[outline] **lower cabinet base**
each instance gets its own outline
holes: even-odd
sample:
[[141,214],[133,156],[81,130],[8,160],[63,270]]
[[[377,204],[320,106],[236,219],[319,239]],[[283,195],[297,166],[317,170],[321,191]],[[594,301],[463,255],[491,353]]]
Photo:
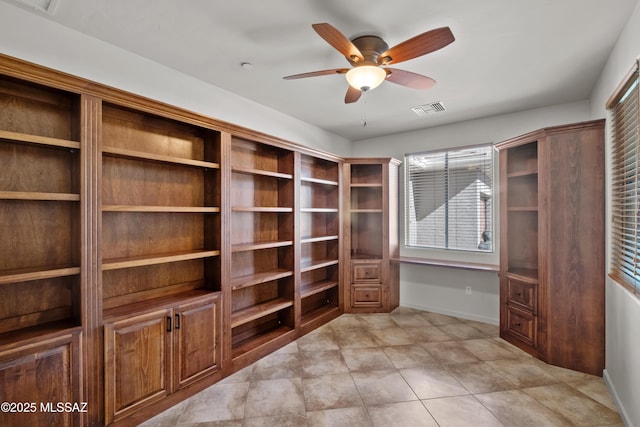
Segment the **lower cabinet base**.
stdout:
[[177,391],[152,404],[149,405],[125,417],[113,422],[110,426],[136,426],[179,403],[184,400],[202,391],[221,380],[225,377],[222,372],[218,372],[185,388]]
[[[80,382],[81,354],[81,332],[77,330],[70,330],[47,336],[43,336],[40,342],[25,342],[10,349],[0,349],[0,402],[4,402],[3,409],[0,413],[0,426],[80,426],[84,423],[83,419],[88,410]],[[58,409],[58,404],[76,404],[71,411]]]

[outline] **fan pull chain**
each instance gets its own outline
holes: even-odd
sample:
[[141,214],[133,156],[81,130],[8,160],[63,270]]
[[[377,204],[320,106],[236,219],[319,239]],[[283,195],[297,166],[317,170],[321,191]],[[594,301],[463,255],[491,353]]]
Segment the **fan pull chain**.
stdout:
[[361,115],[361,125],[364,127],[368,126],[367,125],[366,112],[366,95],[367,91],[366,90],[362,90]]

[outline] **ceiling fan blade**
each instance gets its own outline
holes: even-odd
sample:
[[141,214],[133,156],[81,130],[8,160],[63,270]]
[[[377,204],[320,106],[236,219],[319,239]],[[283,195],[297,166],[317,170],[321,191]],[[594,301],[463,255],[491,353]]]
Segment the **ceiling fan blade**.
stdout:
[[356,102],[360,97],[362,93],[359,89],[354,88],[351,86],[349,86],[347,92],[345,96],[345,102],[346,104]]
[[392,68],[385,68],[387,75],[386,80],[391,82],[397,84],[414,89],[425,90],[429,89],[435,85],[436,81],[426,76],[404,70]]
[[341,53],[348,59],[355,62],[363,61],[364,57],[360,51],[352,42],[333,26],[327,23],[312,24],[314,29],[324,40]]
[[339,69],[333,69],[317,71],[298,74],[283,77],[283,79],[289,80],[293,79],[297,79],[311,77],[335,74],[345,74],[350,68],[341,68]]
[[427,54],[440,49],[453,42],[455,39],[449,27],[443,27],[420,34],[395,46],[380,54],[378,58],[378,63],[384,65],[392,63],[396,64],[405,61]]

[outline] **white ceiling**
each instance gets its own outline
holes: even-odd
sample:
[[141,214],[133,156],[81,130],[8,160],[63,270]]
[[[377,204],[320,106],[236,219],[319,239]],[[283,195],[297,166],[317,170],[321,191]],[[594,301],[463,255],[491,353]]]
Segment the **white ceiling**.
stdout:
[[[237,0],[6,0],[15,4],[51,5],[53,14],[29,9],[64,25],[350,139],[354,140],[492,115],[587,99],[610,52],[638,0],[392,0]],[[379,35],[391,46],[433,28],[449,26],[457,41],[434,53],[396,65],[402,69],[427,75],[438,82],[428,91],[413,90],[387,82],[366,95],[366,102],[345,105],[343,101],[347,86],[344,76],[335,75],[285,81],[283,76],[305,72],[350,66],[346,60],[313,31],[311,23],[329,22],[349,38],[367,34]],[[437,101],[444,103],[447,112],[425,117],[417,117],[409,107]],[[369,123],[365,128],[360,123],[363,110]],[[253,63],[252,70],[242,69],[241,62]]]

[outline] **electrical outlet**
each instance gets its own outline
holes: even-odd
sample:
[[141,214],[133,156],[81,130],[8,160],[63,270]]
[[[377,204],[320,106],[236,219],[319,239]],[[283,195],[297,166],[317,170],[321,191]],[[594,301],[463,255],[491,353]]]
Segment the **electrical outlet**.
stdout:
[[467,295],[471,295],[472,294],[472,290],[471,286],[467,286],[465,290],[465,294]]

